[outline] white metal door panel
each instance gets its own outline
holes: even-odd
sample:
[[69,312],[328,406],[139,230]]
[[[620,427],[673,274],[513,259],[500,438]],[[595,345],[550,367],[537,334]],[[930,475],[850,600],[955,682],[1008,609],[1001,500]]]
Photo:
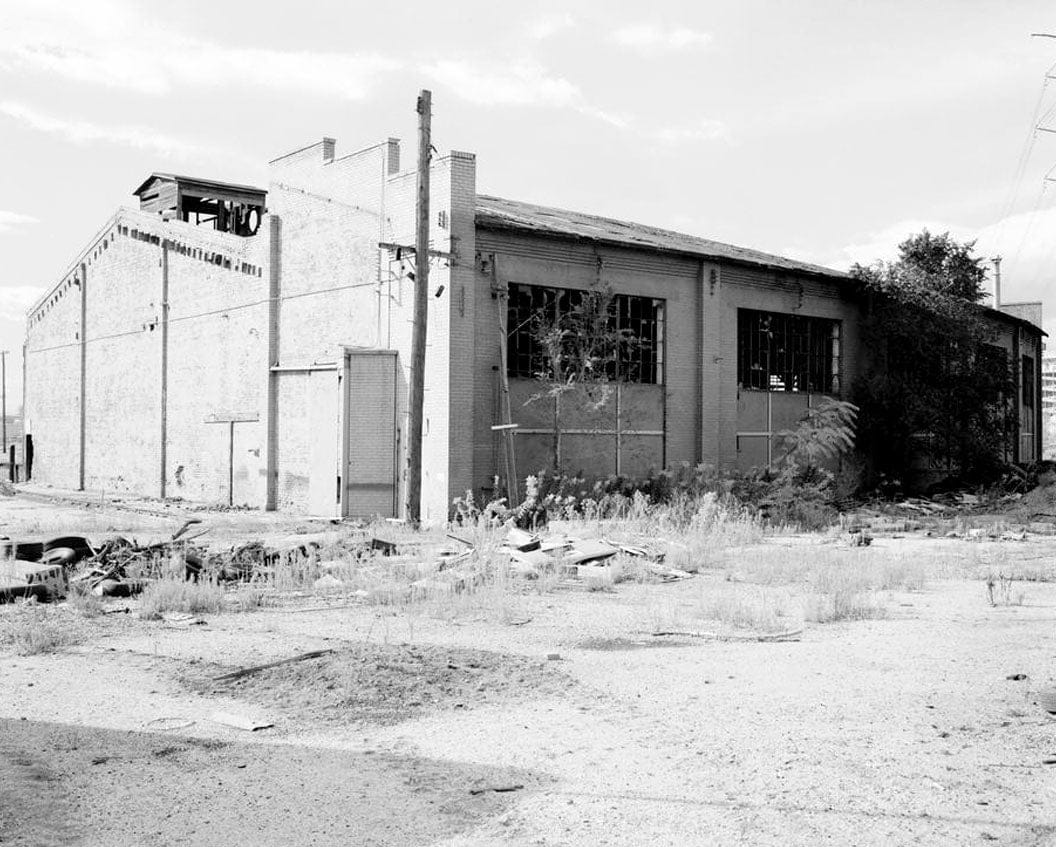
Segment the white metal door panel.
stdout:
[[313,371],[308,374],[307,399],[309,408],[308,455],[309,476],[308,507],[310,514],[328,516],[337,515],[338,508],[339,422],[340,396],[336,371]]
[[395,517],[397,513],[396,494],[397,461],[396,454],[396,399],[397,363],[395,353],[384,352],[350,353],[348,369],[348,410],[346,423],[348,442],[348,466],[346,476],[346,515],[353,517]]

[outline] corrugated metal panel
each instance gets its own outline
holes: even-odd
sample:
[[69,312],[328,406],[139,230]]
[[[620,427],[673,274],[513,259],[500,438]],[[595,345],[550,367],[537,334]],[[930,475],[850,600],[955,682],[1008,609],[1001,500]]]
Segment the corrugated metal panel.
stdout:
[[711,259],[724,259],[761,267],[801,272],[843,280],[849,278],[847,273],[816,265],[712,240],[636,223],[482,195],[478,195],[476,213],[478,228],[555,234],[594,242],[624,245],[637,248],[695,255]]
[[353,354],[349,358],[348,452],[349,462],[346,478],[347,514],[353,517],[396,517],[396,355],[388,353]]
[[518,233],[483,230],[478,230],[476,241],[477,250],[484,253],[491,252],[523,258],[587,267],[596,267],[600,256],[605,269],[643,272],[656,276],[667,276],[683,278],[697,276],[699,261],[669,254],[664,255],[623,249],[616,247],[597,249],[552,235],[528,237]]
[[807,278],[794,273],[777,272],[732,265],[722,265],[721,278],[724,284],[771,290],[793,286],[798,286],[797,290],[801,289],[804,296],[831,297],[840,297],[841,293],[839,284]]

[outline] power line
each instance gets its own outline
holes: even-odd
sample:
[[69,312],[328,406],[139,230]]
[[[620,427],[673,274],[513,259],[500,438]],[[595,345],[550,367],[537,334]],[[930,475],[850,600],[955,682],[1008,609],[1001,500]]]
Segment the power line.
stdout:
[[1013,255],[1011,263],[1018,273],[1019,268],[1019,259],[1025,245],[1034,228],[1042,202],[1043,202],[1049,183],[1047,179],[1042,181],[1042,187],[1037,200],[1030,214],[1018,245]]
[[1036,141],[1039,124],[1043,123],[1056,107],[1056,102],[1043,116],[1041,112],[1047,91],[1050,75],[1056,67],[1055,63],[1045,75],[1032,115],[1026,138],[1020,152],[1009,193],[1003,207],[996,235],[998,242],[1003,234],[1007,219],[1011,213],[1015,205],[1026,169]]
[[[281,296],[277,298],[267,298],[198,313],[170,318],[169,324],[219,315],[256,307],[274,302],[280,302],[354,289],[378,286],[377,280],[367,283],[360,283]],[[85,344],[93,343],[141,334],[146,331],[146,325],[136,329],[85,339]],[[25,350],[26,355],[80,346],[82,341],[77,341],[40,348]]]

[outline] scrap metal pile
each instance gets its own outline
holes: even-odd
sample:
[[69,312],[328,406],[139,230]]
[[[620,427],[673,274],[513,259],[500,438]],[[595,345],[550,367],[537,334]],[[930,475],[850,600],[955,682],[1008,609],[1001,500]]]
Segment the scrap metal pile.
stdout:
[[510,527],[498,549],[478,550],[471,542],[450,534],[441,539],[421,537],[390,541],[364,533],[321,533],[315,536],[294,535],[267,543],[256,539],[225,547],[196,541],[209,530],[195,527],[202,519],[191,518],[165,540],[144,544],[120,535],[96,543],[84,536],[64,536],[43,541],[0,540],[0,603],[28,597],[45,603],[63,599],[71,590],[106,597],[129,597],[141,593],[154,579],[245,583],[280,594],[339,592],[350,600],[378,600],[381,593],[394,602],[470,590],[501,574],[527,582],[545,577],[553,587],[603,589],[625,579],[668,581],[687,578],[691,574],[665,564],[665,557],[675,542],[646,539],[629,544],[556,532],[541,535]]

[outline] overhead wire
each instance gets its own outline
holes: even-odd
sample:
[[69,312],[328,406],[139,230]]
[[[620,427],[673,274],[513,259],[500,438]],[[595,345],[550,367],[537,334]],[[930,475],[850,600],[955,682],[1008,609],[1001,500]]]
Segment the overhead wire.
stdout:
[[1038,135],[1038,127],[1056,107],[1056,102],[1043,116],[1041,112],[1045,99],[1052,72],[1056,67],[1055,63],[1045,75],[1032,115],[1028,131],[1018,158],[1012,184],[1002,209],[1002,213],[999,220],[998,241],[1003,231],[1007,219],[1015,205],[1023,178]]
[[1041,206],[1043,202],[1050,183],[1047,178],[1042,180],[1042,185],[1036,201],[1029,215],[1021,237],[1011,260],[1010,265],[1015,271],[1019,271],[1019,262],[1023,249],[1027,243],[1036,223]]
[[[1012,213],[1019,194],[1019,189],[1026,172],[1030,157],[1039,133],[1046,121],[1056,113],[1056,102],[1052,103],[1043,113],[1042,109],[1049,84],[1056,66],[1055,62],[1045,73],[1040,93],[1033,113],[1027,142],[1017,164],[1016,176],[1009,196],[1001,216],[995,238],[997,244],[1001,243],[1007,226],[1007,222]],[[1054,169],[1050,169],[1043,178],[1037,199],[1027,218],[1025,227],[1009,263],[1011,271],[1018,272],[1023,251],[1034,231],[1050,182],[1050,178]]]
[[[266,298],[187,315],[176,316],[168,319],[169,324],[209,317],[261,306],[274,302],[282,302],[347,290],[377,286],[377,281],[366,283],[359,283],[280,296],[276,298]],[[148,324],[143,324],[141,327],[101,336],[84,339],[83,344],[95,343],[140,334],[147,331]],[[81,340],[40,348],[26,349],[25,355],[47,352],[66,348],[82,346]]]

